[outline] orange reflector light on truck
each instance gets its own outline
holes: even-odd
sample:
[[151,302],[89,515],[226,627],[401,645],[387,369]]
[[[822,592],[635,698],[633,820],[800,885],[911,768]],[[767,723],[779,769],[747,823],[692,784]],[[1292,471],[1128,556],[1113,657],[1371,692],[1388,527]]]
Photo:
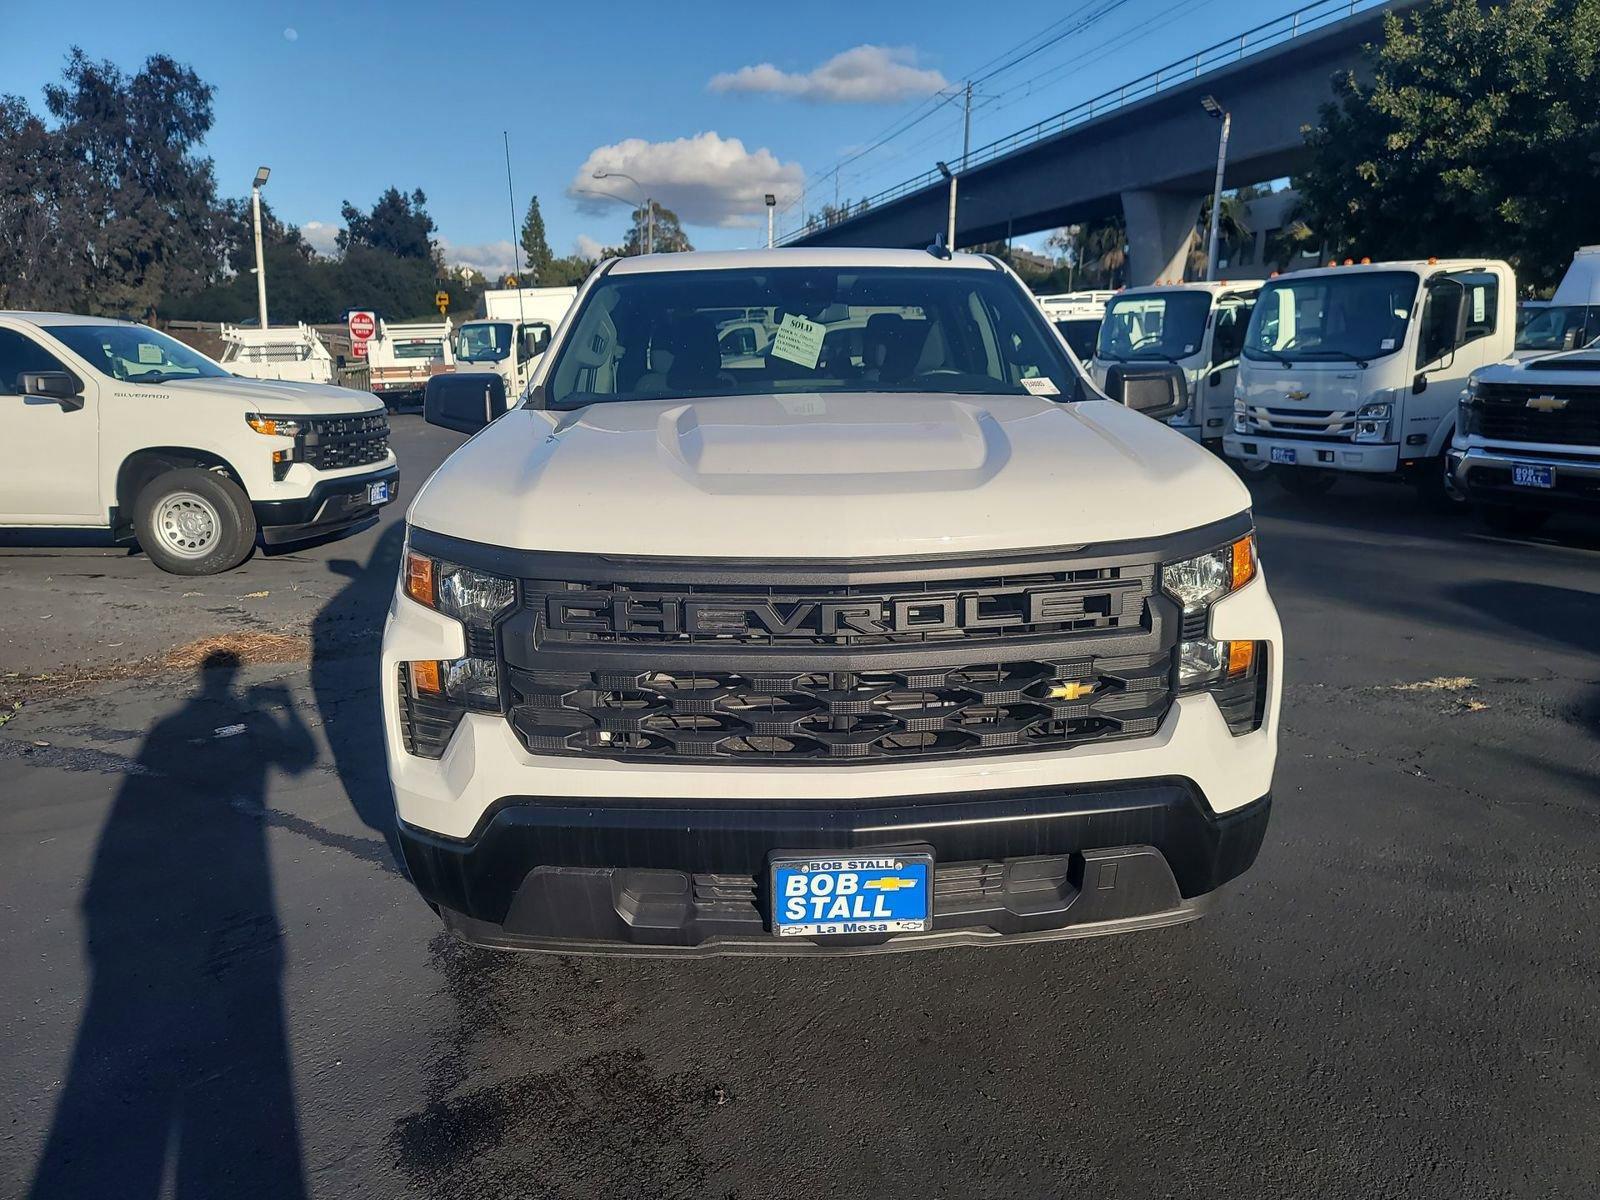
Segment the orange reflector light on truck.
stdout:
[[409,664],[412,683],[417,695],[439,696],[443,694],[440,664],[437,660],[414,661]]
[[412,599],[429,608],[435,607],[435,593],[434,562],[431,558],[408,551],[405,570],[405,593]]
[[1257,569],[1254,534],[1236,540],[1231,547],[1232,573],[1230,592],[1235,591],[1247,584],[1255,577]]
[[1253,641],[1231,641],[1228,645],[1228,657],[1227,674],[1230,679],[1242,676],[1249,672],[1254,663],[1255,650],[1257,643]]

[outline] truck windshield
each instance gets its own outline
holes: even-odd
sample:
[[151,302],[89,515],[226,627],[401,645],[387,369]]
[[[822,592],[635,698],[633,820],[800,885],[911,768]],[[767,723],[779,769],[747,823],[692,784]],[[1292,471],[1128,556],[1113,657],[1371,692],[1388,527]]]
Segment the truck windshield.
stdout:
[[1560,351],[1580,348],[1600,334],[1600,307],[1564,306],[1549,306],[1526,310],[1526,319],[1520,323],[1514,348],[1519,351]]
[[394,341],[392,352],[395,359],[400,360],[433,359],[443,357],[443,342],[436,340],[419,340]]
[[[1078,375],[1035,304],[1007,274],[989,269],[788,267],[750,270],[695,270],[615,275],[601,279],[589,292],[544,379],[548,406],[560,409],[602,402],[807,393],[876,392],[1051,396],[1069,400],[1080,395]],[[763,336],[722,342],[719,335],[735,324],[749,326],[756,312]]]
[[509,323],[491,322],[466,324],[461,328],[456,349],[456,356],[459,360],[469,362],[486,362],[503,360],[509,354],[512,340],[512,327]]
[[1418,276],[1411,272],[1357,271],[1348,273],[1281,277],[1263,286],[1245,336],[1244,357],[1253,361],[1370,361],[1396,352],[1403,345],[1418,287]]
[[1158,360],[1178,361],[1200,353],[1212,300],[1209,291],[1174,291],[1165,293],[1128,295],[1112,299],[1100,328],[1096,353],[1101,359],[1115,361]]
[[129,325],[57,325],[42,327],[46,332],[85,360],[98,371],[115,380],[154,384],[194,378],[227,378],[229,372],[175,339],[143,326]]

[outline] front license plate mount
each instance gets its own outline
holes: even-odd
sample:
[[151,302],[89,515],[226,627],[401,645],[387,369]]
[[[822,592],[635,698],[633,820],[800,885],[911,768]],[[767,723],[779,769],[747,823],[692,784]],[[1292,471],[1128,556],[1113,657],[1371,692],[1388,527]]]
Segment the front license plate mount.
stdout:
[[386,480],[367,484],[367,503],[373,505],[380,505],[388,502],[391,498],[390,483]]
[[1297,463],[1297,450],[1292,447],[1281,447],[1275,446],[1270,448],[1270,458],[1273,463],[1293,464]]
[[928,931],[932,926],[934,861],[930,848],[919,847],[845,852],[775,852],[768,861],[772,911],[771,932],[779,938],[838,938]]

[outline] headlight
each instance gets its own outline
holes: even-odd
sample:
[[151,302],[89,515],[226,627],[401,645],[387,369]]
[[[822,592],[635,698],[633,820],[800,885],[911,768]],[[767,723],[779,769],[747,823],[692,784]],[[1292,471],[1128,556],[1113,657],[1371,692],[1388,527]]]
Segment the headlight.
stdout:
[[494,637],[494,621],[515,603],[518,588],[513,580],[438,560],[407,549],[402,584],[409,599],[459,621],[465,629],[468,654],[460,659],[415,661],[407,664],[411,689],[414,696],[446,702],[476,711],[501,712],[503,707]]
[[1186,614],[1199,611],[1250,582],[1255,576],[1257,568],[1255,538],[1251,533],[1222,548],[1188,559],[1164,565],[1161,572],[1161,583],[1163,591],[1182,606]]
[[1249,433],[1248,410],[1245,398],[1240,392],[1236,391],[1234,396],[1232,426],[1235,433]]
[[248,425],[256,432],[268,436],[278,436],[292,438],[296,437],[305,430],[304,422],[297,419],[256,414],[247,414],[246,419]]
[[1358,411],[1354,441],[1360,443],[1381,443],[1389,440],[1392,417],[1392,405],[1388,402],[1364,404]]

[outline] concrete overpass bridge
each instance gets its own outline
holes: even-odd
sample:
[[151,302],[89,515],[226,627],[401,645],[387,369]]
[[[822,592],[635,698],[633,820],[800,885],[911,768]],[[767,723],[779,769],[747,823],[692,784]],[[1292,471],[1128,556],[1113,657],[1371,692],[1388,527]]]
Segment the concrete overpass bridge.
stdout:
[[[1233,115],[1225,187],[1232,188],[1292,175],[1307,159],[1301,126],[1316,122],[1321,106],[1331,100],[1330,77],[1339,70],[1362,68],[1362,46],[1381,40],[1384,16],[1418,6],[1423,0],[1322,0],[1229,39],[973,151],[959,174],[956,244],[966,246],[1123,214],[1129,238],[1129,282],[1138,284],[1181,275],[1189,239],[1215,176],[1218,124],[1201,106],[1202,96],[1213,95]],[[784,245],[922,247],[946,228],[948,185],[935,169],[870,197],[846,218],[824,226],[803,228],[783,239]]]

